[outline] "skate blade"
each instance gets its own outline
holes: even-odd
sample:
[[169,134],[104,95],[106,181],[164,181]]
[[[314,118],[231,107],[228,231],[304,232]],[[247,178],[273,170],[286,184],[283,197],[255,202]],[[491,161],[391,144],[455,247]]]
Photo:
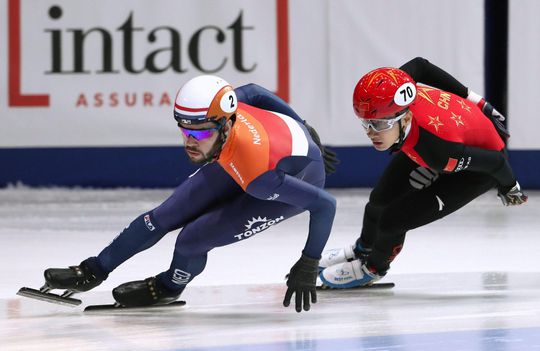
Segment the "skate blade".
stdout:
[[87,306],[84,310],[84,312],[109,311],[114,310],[143,310],[157,308],[171,307],[175,306],[178,307],[186,305],[186,301],[175,301],[170,303],[166,304],[146,306],[132,307],[128,307],[116,304],[91,305]]
[[64,297],[51,293],[45,292],[35,289],[23,287],[17,292],[17,295],[51,303],[67,306],[74,307],[79,305],[83,302],[81,300],[69,297]]
[[323,284],[319,286],[317,286],[317,290],[367,290],[388,289],[395,287],[395,283],[390,282],[388,283],[375,283],[371,285],[348,288],[333,288]]

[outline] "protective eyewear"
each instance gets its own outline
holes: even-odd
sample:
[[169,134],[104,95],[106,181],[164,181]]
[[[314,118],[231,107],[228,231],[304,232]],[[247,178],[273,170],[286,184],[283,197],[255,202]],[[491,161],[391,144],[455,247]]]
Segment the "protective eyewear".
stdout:
[[406,111],[393,118],[389,119],[361,119],[362,126],[367,130],[370,126],[372,130],[376,132],[380,132],[388,130],[392,128],[395,123],[401,119],[406,115],[408,111]]
[[214,133],[220,130],[222,126],[218,126],[214,128],[202,129],[190,129],[180,126],[180,129],[183,134],[186,138],[187,139],[191,136],[197,140],[203,140],[209,138],[214,135]]

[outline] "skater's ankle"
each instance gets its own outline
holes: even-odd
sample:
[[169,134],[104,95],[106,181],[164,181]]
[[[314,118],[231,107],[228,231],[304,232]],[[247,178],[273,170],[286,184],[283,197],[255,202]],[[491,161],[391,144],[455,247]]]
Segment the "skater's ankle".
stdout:
[[364,258],[371,253],[372,249],[372,248],[364,244],[361,240],[357,240],[356,242],[353,250],[356,256],[360,258]]
[[82,267],[86,267],[100,280],[106,280],[108,276],[108,272],[104,269],[99,260],[97,257],[90,257],[81,262],[80,266]]
[[182,293],[186,286],[186,285],[179,286],[175,285],[174,287],[170,286],[164,281],[164,277],[160,274],[158,274],[155,278],[155,283],[157,288],[166,296],[178,296]]
[[374,266],[373,266],[369,264],[365,264],[366,267],[369,272],[380,277],[384,277],[387,273],[388,269],[379,269]]

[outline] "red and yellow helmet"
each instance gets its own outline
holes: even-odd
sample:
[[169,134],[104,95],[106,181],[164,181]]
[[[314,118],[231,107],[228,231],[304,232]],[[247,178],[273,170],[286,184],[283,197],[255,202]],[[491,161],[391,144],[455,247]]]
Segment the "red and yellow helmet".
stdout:
[[386,67],[382,67],[369,72],[358,81],[353,94],[353,106],[355,114],[362,119],[389,119],[401,114],[413,103],[416,97],[416,84],[412,78],[405,72],[396,68]]

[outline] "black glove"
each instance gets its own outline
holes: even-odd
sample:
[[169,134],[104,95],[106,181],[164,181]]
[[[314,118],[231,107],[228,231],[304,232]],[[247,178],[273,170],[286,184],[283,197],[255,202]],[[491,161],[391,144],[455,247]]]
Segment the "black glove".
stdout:
[[288,286],[283,303],[285,307],[289,306],[292,295],[295,294],[295,308],[298,313],[302,311],[302,302],[304,311],[310,311],[310,296],[312,304],[317,302],[316,289],[316,279],[318,275],[318,270],[319,260],[302,255],[301,257],[294,265],[291,269],[288,275],[287,286]]
[[506,143],[510,135],[508,131],[502,122],[506,119],[500,112],[498,112],[489,102],[485,101],[481,107],[482,112],[489,118],[495,127],[499,135],[503,140]]
[[507,206],[520,205],[526,202],[529,197],[521,191],[520,186],[517,181],[514,186],[510,188],[509,187],[503,188],[498,188],[498,197],[502,200],[503,205]]
[[339,164],[340,162],[341,161],[337,158],[337,154],[333,151],[327,147],[321,145],[320,147],[324,162],[325,168],[325,173],[328,175],[332,174],[336,172],[336,168],[335,165]]
[[322,144],[319,136],[315,129],[306,122],[308,121],[304,121],[305,126],[313,140],[319,148],[323,157],[326,175],[330,175],[336,171],[335,165],[339,164],[340,162],[335,152],[324,146]]

